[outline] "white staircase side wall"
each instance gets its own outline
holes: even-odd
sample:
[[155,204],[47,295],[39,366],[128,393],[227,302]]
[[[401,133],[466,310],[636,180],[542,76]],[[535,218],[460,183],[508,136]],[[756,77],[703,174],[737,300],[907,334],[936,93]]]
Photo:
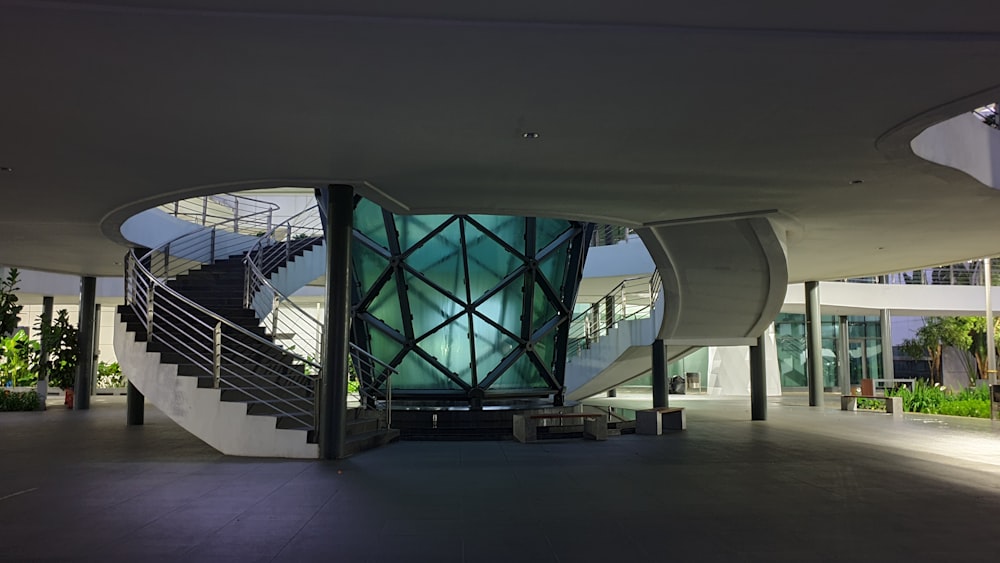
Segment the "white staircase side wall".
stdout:
[[[279,268],[268,277],[268,281],[276,290],[284,295],[289,296],[326,273],[326,257],[325,244],[318,244],[305,251],[301,256],[296,256],[289,262]],[[274,293],[267,287],[262,287],[253,297],[251,302],[258,319],[265,319],[270,313],[273,307]]]
[[160,363],[160,353],[146,351],[146,342],[136,342],[134,333],[127,331],[126,325],[116,312],[115,351],[123,371],[146,399],[184,429],[226,455],[314,459],[319,457],[318,445],[307,443],[307,431],[276,428],[276,418],[268,416],[252,416],[246,414],[246,404],[220,401],[220,389],[198,388],[196,377],[178,376],[176,365]]
[[943,121],[925,129],[911,141],[910,146],[916,155],[931,162],[956,169],[966,173],[985,185],[995,189],[1000,187],[1000,131],[986,125],[971,112],[964,112],[956,117]]

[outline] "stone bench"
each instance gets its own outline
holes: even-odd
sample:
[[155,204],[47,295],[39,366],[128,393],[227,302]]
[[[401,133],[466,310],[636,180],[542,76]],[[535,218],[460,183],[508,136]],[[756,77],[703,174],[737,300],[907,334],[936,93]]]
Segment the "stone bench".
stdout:
[[583,425],[583,438],[598,440],[606,440],[608,435],[606,415],[591,413],[549,413],[551,414],[513,415],[513,433],[515,438],[522,443],[538,441],[538,427],[547,425],[547,421],[556,421],[560,423],[551,426],[556,427],[563,427],[562,422],[568,420],[580,420]]
[[646,435],[661,435],[664,429],[673,430],[686,430],[686,417],[683,408],[669,407],[659,407],[655,408],[642,410],[636,412],[636,433]]
[[841,410],[848,411],[857,411],[857,398],[866,399],[879,400],[883,402],[886,409],[886,413],[896,416],[900,416],[904,410],[901,397],[891,397],[871,395],[843,395],[841,398]]

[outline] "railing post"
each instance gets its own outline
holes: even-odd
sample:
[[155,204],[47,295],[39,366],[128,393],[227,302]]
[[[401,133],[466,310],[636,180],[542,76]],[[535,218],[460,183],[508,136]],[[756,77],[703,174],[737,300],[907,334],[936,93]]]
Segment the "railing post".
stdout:
[[[170,243],[168,243],[164,246],[163,257],[164,255],[163,262],[164,273],[163,275],[165,279],[169,273],[170,249]],[[152,271],[152,257],[150,260],[150,274],[155,276],[155,272]]]
[[173,216],[178,218],[179,214],[179,206],[180,200],[174,202],[174,209]]
[[210,257],[209,262],[210,264],[215,262],[216,252],[215,253],[216,239],[216,227],[212,227],[210,234]]
[[202,227],[207,225],[207,216],[208,200],[208,196],[203,196],[201,223]]
[[213,388],[220,389],[222,360],[222,324],[221,321],[215,324],[213,338]]
[[150,279],[150,284],[147,291],[146,300],[146,320],[147,342],[151,342],[153,337],[154,317],[154,304],[155,288]]
[[239,198],[234,198],[233,219],[233,232],[238,234],[239,220]]

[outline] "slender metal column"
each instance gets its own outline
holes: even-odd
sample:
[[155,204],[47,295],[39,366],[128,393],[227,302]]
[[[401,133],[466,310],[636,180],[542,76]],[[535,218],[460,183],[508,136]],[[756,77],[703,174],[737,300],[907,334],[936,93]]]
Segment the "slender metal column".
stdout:
[[319,440],[321,457],[325,459],[337,459],[345,456],[346,416],[351,292],[351,259],[350,254],[353,225],[353,186],[330,185],[325,199],[327,223],[325,230],[325,238],[327,257],[326,282],[327,304],[324,321],[324,339],[322,351],[322,367],[319,426]]
[[129,426],[140,425],[144,425],[144,395],[129,381],[127,384],[127,392],[126,396],[127,404],[127,417],[126,424]]
[[891,318],[891,312],[884,308],[880,313],[882,362],[882,377],[885,381],[886,388],[894,388],[894,371],[892,341]]
[[750,380],[751,408],[752,420],[767,420],[767,414],[766,356],[767,331],[758,337],[756,345],[750,347]]
[[[40,410],[46,410],[46,399],[48,391],[48,361],[42,361],[38,367],[38,376],[37,391],[39,398],[39,406]],[[54,298],[51,296],[43,296],[43,308],[41,318],[41,324],[44,330],[51,325],[54,306]],[[45,339],[40,339],[39,354],[40,358],[47,358],[50,352],[46,344]]]
[[819,292],[819,282],[811,281],[805,283],[805,290],[807,345],[809,406],[823,407],[824,398],[821,323]]
[[997,420],[1000,413],[997,402],[998,397],[996,352],[995,347],[995,328],[992,301],[992,285],[991,258],[984,258],[985,283],[985,301],[987,352],[987,374],[990,387],[991,415],[991,420]]
[[79,355],[76,378],[74,389],[74,409],[81,410],[89,410],[91,385],[94,369],[95,344],[96,278],[92,276],[82,276],[81,281],[81,290],[78,326],[79,346]]
[[667,373],[666,366],[666,350],[663,340],[657,339],[652,345],[652,384],[653,408],[669,407]]
[[849,336],[849,330],[848,317],[842,314],[839,318],[838,341],[838,374],[842,395],[852,395],[852,387],[850,379]]

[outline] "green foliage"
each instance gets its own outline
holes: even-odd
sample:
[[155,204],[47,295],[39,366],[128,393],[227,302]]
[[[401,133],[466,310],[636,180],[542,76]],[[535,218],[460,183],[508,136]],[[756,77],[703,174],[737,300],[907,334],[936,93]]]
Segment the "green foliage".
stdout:
[[[984,317],[926,317],[924,326],[917,331],[914,338],[905,340],[902,344],[902,350],[911,357],[918,360],[926,359],[929,363],[933,380],[940,382],[941,358],[945,346],[952,346],[961,351],[971,353],[976,362],[969,361],[967,355],[962,355],[970,382],[975,382],[978,374],[985,374],[987,365],[986,348],[987,331]],[[995,330],[995,338],[1000,346],[1000,330]]]
[[990,414],[990,406],[988,398],[988,387],[984,386],[978,388],[964,389],[957,394],[951,392],[939,384],[930,385],[918,379],[914,385],[912,390],[904,386],[894,390],[887,391],[887,395],[901,397],[905,411],[932,414],[989,418]]
[[20,321],[19,314],[24,307],[18,304],[18,297],[13,293],[19,289],[17,286],[19,274],[17,268],[11,268],[8,272],[6,279],[0,280],[0,336],[6,336],[12,334],[16,329]]
[[63,389],[72,388],[75,382],[76,370],[80,355],[78,337],[78,330],[69,322],[67,310],[63,309],[58,311],[56,317],[48,327],[39,322],[36,327],[40,332],[43,345],[47,351],[46,357],[42,358],[40,352],[35,354],[34,361],[35,366],[46,365],[50,384]]
[[118,363],[114,362],[108,363],[101,361],[97,367],[97,377],[96,386],[99,388],[119,388],[125,386],[125,380]]
[[885,405],[883,401],[877,399],[859,398],[858,397],[856,406],[858,409],[871,410],[878,410],[885,411]]
[[0,340],[0,385],[21,386],[33,385],[37,380],[37,372],[32,369],[31,358],[37,351],[39,343],[29,339],[25,331],[21,330],[15,334]]
[[946,415],[972,417],[985,418],[990,418],[990,406],[987,401],[965,400],[952,400],[941,403],[938,414]]
[[21,392],[14,392],[7,390],[0,390],[0,412],[5,411],[30,411],[37,410],[40,404],[39,396],[35,391]]

